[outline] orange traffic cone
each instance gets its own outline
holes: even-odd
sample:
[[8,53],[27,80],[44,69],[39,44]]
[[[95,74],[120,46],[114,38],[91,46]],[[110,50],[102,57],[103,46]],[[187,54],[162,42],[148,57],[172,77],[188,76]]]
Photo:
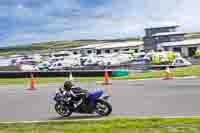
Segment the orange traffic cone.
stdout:
[[167,66],[165,71],[165,75],[164,80],[168,80],[173,79],[172,74],[170,70],[169,66]]
[[112,84],[110,80],[109,75],[107,70],[105,70],[104,75],[104,83],[102,84],[107,85],[111,85]]
[[30,76],[31,76],[30,87],[29,91],[30,90],[35,90],[36,88],[36,81],[32,72]]

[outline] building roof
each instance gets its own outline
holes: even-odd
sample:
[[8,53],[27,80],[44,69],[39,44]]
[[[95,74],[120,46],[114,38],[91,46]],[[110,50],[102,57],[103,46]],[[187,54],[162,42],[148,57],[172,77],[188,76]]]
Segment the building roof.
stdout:
[[143,44],[143,41],[129,41],[125,42],[116,42],[102,43],[88,45],[75,48],[71,49],[72,50],[87,49],[104,49],[115,48],[130,47],[135,47]]
[[153,34],[154,37],[159,36],[163,36],[176,35],[185,35],[187,33],[179,32],[162,32],[164,33],[159,33]]
[[105,43],[100,43],[96,44],[92,44],[79,47],[72,48],[71,50],[75,50],[84,49],[95,49],[95,48],[100,46],[104,44]]
[[165,25],[160,26],[162,25],[157,25],[149,26],[149,28],[145,28],[145,30],[150,29],[154,29],[167,28],[178,28],[180,26],[176,24],[172,25],[173,24],[163,24]]
[[200,39],[191,39],[189,40],[180,41],[172,42],[168,42],[157,44],[160,45],[162,47],[178,46],[194,45],[200,45]]
[[126,42],[122,42],[108,43],[101,46],[97,47],[97,49],[103,49],[118,48],[131,47],[135,47],[143,44],[143,41],[130,41]]

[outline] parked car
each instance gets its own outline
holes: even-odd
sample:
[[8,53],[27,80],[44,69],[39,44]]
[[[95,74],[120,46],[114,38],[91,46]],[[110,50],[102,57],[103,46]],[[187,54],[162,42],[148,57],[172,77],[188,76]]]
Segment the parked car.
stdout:
[[35,67],[34,66],[34,65],[21,64],[20,66],[19,64],[19,69],[22,71],[36,71]]
[[178,58],[177,58],[173,61],[172,66],[175,67],[180,67],[189,66],[193,64],[184,58],[180,57]]
[[44,62],[43,62],[35,66],[35,69],[39,71],[40,70],[48,70],[51,64],[47,61],[46,61]]

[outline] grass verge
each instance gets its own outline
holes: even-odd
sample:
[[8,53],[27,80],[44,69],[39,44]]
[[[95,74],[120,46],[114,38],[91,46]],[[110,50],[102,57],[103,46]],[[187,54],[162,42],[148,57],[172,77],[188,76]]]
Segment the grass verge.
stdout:
[[[139,74],[134,74],[124,77],[113,77],[110,79],[115,80],[130,80],[139,79],[156,78],[160,78],[164,76],[164,71],[160,71],[156,72],[150,72]],[[194,66],[182,68],[173,69],[172,72],[173,76],[178,77],[191,76],[195,76],[200,77],[200,65],[196,65],[198,66]],[[4,78],[6,79],[0,79],[0,85],[20,84],[28,84],[30,79],[28,78],[20,78],[8,79]],[[37,84],[42,84],[57,83],[61,83],[67,78],[65,77],[56,77],[52,78],[36,78]],[[81,82],[102,81],[103,79],[103,77],[74,77],[76,81]]]
[[10,132],[15,133],[61,133],[67,132],[72,133],[199,133],[200,131],[200,118],[165,118],[167,119],[161,118],[141,118],[137,119],[133,118],[112,118],[114,119],[104,120],[96,120],[88,121],[90,120],[82,121],[62,121],[52,122],[30,123],[26,123],[4,124],[0,124],[0,133],[6,133]]

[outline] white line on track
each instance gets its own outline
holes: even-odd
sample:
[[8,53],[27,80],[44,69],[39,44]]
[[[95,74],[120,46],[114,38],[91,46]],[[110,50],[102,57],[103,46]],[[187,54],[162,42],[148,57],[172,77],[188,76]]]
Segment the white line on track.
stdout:
[[186,118],[189,118],[200,119],[200,116],[161,116],[163,117],[155,116],[147,117],[143,116],[145,117],[134,116],[128,117],[128,116],[126,117],[122,116],[118,116],[114,117],[113,116],[109,117],[105,117],[94,119],[90,118],[92,119],[76,119],[72,120],[74,119],[58,120],[50,120],[42,121],[44,120],[38,121],[15,121],[11,122],[13,121],[9,122],[0,122],[0,124],[32,124],[43,123],[56,122],[54,123],[59,122],[72,122],[87,121],[104,121],[106,120],[121,119],[125,118],[130,119],[149,119],[153,118],[168,119],[184,118],[188,119]]

